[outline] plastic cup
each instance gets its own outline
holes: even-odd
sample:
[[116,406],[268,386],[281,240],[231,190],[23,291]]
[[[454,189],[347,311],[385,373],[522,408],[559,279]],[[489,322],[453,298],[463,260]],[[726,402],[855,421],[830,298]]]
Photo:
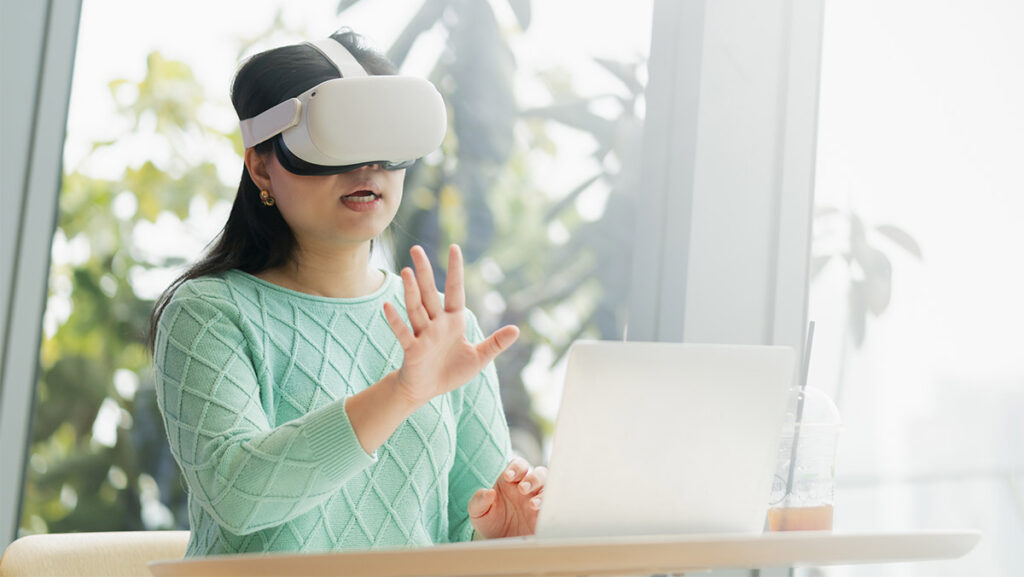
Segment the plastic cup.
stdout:
[[802,390],[792,389],[781,438],[768,512],[768,530],[773,531],[797,531],[832,530],[834,509],[835,467],[841,420],[834,404],[822,391],[809,387]]

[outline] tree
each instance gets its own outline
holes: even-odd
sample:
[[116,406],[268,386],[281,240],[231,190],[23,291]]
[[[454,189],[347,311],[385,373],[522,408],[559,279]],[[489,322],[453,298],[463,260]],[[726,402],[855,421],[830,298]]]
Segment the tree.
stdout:
[[[418,162],[406,175],[405,198],[397,216],[392,237],[398,266],[410,266],[408,250],[415,243],[423,246],[431,258],[439,284],[444,283],[448,243],[461,243],[466,261],[470,308],[479,312],[486,310],[479,296],[489,290],[480,274],[481,259],[494,251],[498,233],[493,196],[515,153],[514,130],[518,111],[514,96],[515,62],[507,40],[488,0],[424,0],[386,54],[400,68],[419,36],[440,25],[447,34],[447,43],[429,76],[444,96],[449,115],[449,130],[442,146],[443,160]],[[531,445],[515,447],[535,460],[539,458],[541,432],[530,412],[530,401],[519,375],[525,349],[522,342],[519,347],[502,355],[497,363],[502,380],[502,397],[510,427],[526,433],[515,437]],[[530,5],[529,0],[507,0],[521,30],[529,27]],[[358,0],[342,0],[338,6],[339,15],[356,4]],[[485,330],[492,319],[481,318]],[[512,366],[507,365],[512,357],[521,361]]]
[[[421,33],[439,25],[447,31],[447,44],[430,77],[446,97],[451,124],[441,152],[418,163],[406,176],[405,199],[394,227],[395,253],[403,260],[411,243],[423,244],[431,253],[443,284],[445,246],[452,241],[464,246],[470,307],[480,315],[483,328],[511,322],[523,327],[522,342],[498,360],[510,426],[534,440],[534,462],[546,422],[534,415],[521,373],[543,347],[553,350],[556,361],[575,337],[617,338],[621,333],[631,247],[632,195],[638,183],[636,153],[639,149],[641,84],[637,79],[642,63],[599,62],[625,88],[617,94],[585,98],[576,95],[571,76],[563,71],[548,71],[543,78],[556,104],[524,111],[513,99],[515,64],[507,35],[486,0],[425,0],[388,53],[400,65]],[[83,248],[80,256],[53,263],[44,341],[22,522],[25,531],[123,530],[188,526],[184,485],[169,452],[154,397],[151,364],[144,344],[153,295],[143,287],[146,276],[178,268],[195,254],[147,251],[139,241],[163,226],[178,226],[234,195],[234,184],[220,181],[216,164],[194,150],[243,153],[238,130],[225,133],[199,121],[207,97],[186,63],[170,61],[155,52],[147,56],[146,76],[140,81],[115,80],[109,87],[125,129],[117,138],[95,144],[90,157],[117,154],[127,147],[152,146],[151,161],[127,168],[115,178],[97,177],[88,170],[88,161],[65,172],[56,242]],[[593,136],[595,170],[570,191],[549,195],[536,189],[527,157],[531,150],[558,151],[549,131],[557,123]],[[595,220],[579,213],[577,199],[595,190],[608,196],[604,211]],[[525,0],[507,0],[521,31],[530,25],[530,3]],[[596,101],[618,102],[619,112],[609,117],[591,112]],[[280,32],[279,17],[268,30],[247,41],[251,44]],[[567,243],[549,237],[553,225],[569,233]],[[546,324],[535,321],[543,315],[564,320]],[[355,2],[341,2],[340,11]]]
[[866,226],[862,217],[851,210],[844,211],[830,205],[816,208],[815,217],[814,254],[811,261],[810,276],[812,281],[816,280],[833,261],[843,263],[846,280],[847,312],[846,326],[843,335],[837,389],[833,395],[840,402],[846,377],[846,364],[853,350],[859,350],[865,342],[869,317],[879,317],[889,308],[893,283],[893,267],[888,253],[875,241],[885,239],[891,248],[899,248],[917,260],[923,260],[922,249],[916,240],[902,228],[889,224]]
[[[485,329],[514,323],[524,330],[518,344],[496,360],[505,408],[518,450],[536,462],[542,458],[540,447],[547,423],[533,413],[522,373],[541,347],[554,347],[556,362],[574,339],[584,336],[615,338],[621,337],[628,284],[633,218],[631,198],[639,183],[638,156],[643,122],[637,113],[644,88],[638,77],[643,62],[624,63],[597,61],[624,86],[623,93],[586,98],[577,95],[565,71],[549,71],[543,80],[557,103],[549,107],[525,110],[514,100],[516,64],[510,46],[511,36],[527,29],[532,15],[528,0],[507,0],[518,28],[502,28],[487,0],[425,0],[387,52],[400,67],[420,36],[440,26],[448,40],[430,75],[449,107],[449,129],[442,159],[419,163],[406,177],[406,198],[398,214],[393,237],[399,265],[408,265],[408,249],[414,244],[423,244],[435,265],[435,275],[443,284],[446,246],[454,241],[464,246],[470,307],[479,314]],[[600,169],[567,193],[550,197],[534,188],[526,153],[538,147],[553,154],[557,148],[546,132],[552,121],[586,133],[594,139],[593,157]],[[581,217],[574,204],[583,193],[603,185],[609,198],[602,216],[591,223]],[[576,318],[570,331],[546,329],[531,321],[539,310],[572,312],[560,316]],[[608,119],[590,111],[596,101],[617,102],[620,114]],[[549,239],[548,229],[557,223],[571,236],[565,247]],[[344,0],[337,6],[340,15],[359,0]],[[516,139],[517,126],[529,135],[526,142]]]
[[170,526],[172,520],[159,503],[156,477],[164,476],[166,487],[174,487],[177,470],[168,470],[166,442],[152,395],[151,364],[145,342],[151,300],[139,296],[137,281],[147,272],[181,264],[180,258],[153,259],[141,252],[135,238],[165,213],[185,221],[194,207],[230,197],[231,190],[219,180],[213,162],[194,159],[188,150],[202,140],[237,147],[237,136],[221,133],[196,121],[205,95],[186,64],[165,59],[157,52],[148,54],[145,78],[138,83],[115,79],[108,87],[128,128],[118,139],[96,143],[90,156],[149,140],[165,161],[151,161],[127,169],[116,179],[96,178],[80,167],[68,171],[63,178],[56,237],[83,248],[84,257],[66,262],[55,261],[50,273],[50,295],[47,316],[53,319],[62,305],[70,308],[66,318],[44,336],[40,356],[40,372],[21,524],[27,531],[128,530]]

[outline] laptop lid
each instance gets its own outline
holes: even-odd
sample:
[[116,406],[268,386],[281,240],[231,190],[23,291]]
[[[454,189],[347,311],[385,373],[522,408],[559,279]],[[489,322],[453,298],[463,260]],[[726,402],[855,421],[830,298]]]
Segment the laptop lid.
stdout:
[[794,383],[795,351],[790,347],[627,342],[577,341],[569,350],[564,390],[552,442],[549,471],[536,532],[538,538],[617,536],[693,533],[760,533],[763,527],[788,388]]

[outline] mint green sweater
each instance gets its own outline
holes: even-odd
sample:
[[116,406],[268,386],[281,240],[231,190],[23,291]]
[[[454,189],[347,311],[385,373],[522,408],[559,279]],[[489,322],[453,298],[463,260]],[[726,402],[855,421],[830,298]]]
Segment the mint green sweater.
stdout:
[[[343,409],[346,398],[370,386],[401,365],[404,355],[381,310],[387,300],[405,314],[402,280],[390,272],[383,287],[369,296],[350,299],[324,298],[288,290],[237,270],[184,282],[160,317],[154,354],[158,400],[171,450],[188,483],[191,536],[185,556],[271,551],[322,551],[414,546],[471,539],[472,531],[467,512],[467,501],[476,490],[492,486],[510,457],[509,439],[493,364],[461,388],[436,398],[408,418],[372,456],[364,453]],[[474,343],[484,339],[474,317],[467,311],[467,337]]]

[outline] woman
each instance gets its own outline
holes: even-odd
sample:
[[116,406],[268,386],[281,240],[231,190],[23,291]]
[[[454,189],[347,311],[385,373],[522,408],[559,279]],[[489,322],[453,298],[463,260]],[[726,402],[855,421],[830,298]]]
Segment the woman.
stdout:
[[[464,308],[462,258],[458,246],[451,246],[444,299],[437,291],[428,258],[421,247],[410,251],[415,270],[403,269],[400,276],[370,267],[372,242],[393,220],[402,197],[404,165],[375,162],[310,171],[296,169],[279,135],[247,147],[240,185],[228,221],[212,249],[168,289],[154,310],[152,335],[158,399],[173,454],[188,484],[191,536],[186,556],[265,551],[322,551],[404,546],[532,534],[547,470],[510,457],[509,441],[492,360],[515,341],[519,329],[507,325],[484,339],[473,315]],[[257,54],[238,70],[231,95],[247,139],[260,130],[245,121],[340,75],[338,64],[308,45],[292,45]],[[394,75],[394,67],[382,56],[366,48],[356,34],[346,30],[332,36],[368,75]]]

